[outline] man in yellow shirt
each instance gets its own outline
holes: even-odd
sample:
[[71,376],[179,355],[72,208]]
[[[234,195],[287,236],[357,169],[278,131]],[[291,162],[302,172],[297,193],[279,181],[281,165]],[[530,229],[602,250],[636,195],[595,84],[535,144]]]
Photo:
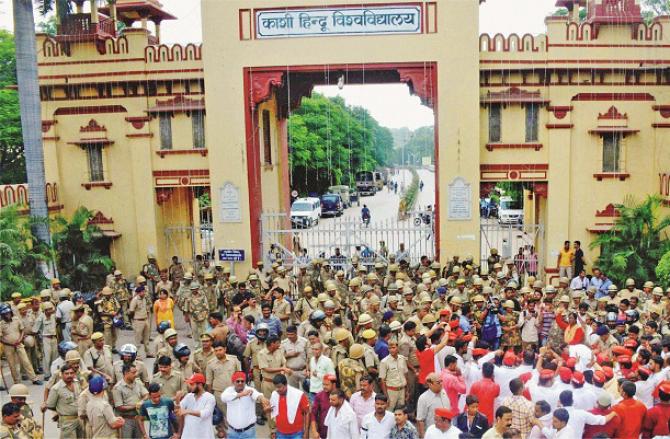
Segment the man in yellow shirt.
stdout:
[[574,251],[570,245],[570,241],[564,241],[564,247],[560,251],[557,261],[557,266],[559,270],[559,277],[566,277],[572,281],[573,277],[572,269],[574,257]]

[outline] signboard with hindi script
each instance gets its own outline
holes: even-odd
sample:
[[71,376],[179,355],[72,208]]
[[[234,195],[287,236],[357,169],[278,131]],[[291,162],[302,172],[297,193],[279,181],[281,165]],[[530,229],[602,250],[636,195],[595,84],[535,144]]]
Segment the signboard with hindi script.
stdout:
[[256,11],[256,39],[322,36],[357,35],[401,34],[422,33],[422,8],[416,4],[411,6],[385,6],[362,8],[333,8],[268,10]]

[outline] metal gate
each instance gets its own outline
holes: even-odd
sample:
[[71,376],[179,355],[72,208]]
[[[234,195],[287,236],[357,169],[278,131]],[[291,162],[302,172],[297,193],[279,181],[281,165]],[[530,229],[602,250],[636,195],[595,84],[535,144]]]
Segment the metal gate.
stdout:
[[[544,228],[543,224],[499,224],[496,219],[481,219],[481,242],[480,246],[481,252],[480,256],[482,272],[489,270],[487,260],[493,247],[497,249],[502,261],[509,259],[515,259],[528,270],[542,273],[544,268],[545,241]],[[520,249],[522,249],[522,257],[516,257]]]
[[[396,217],[371,223],[367,225],[360,220],[350,217],[321,219],[318,224],[310,228],[296,228],[291,225],[290,218],[284,213],[264,213],[261,218],[262,226],[262,248],[266,264],[274,258],[270,256],[272,248],[285,264],[296,267],[300,261],[315,257],[328,258],[338,267],[346,268],[350,266],[351,256],[358,255],[364,265],[373,265],[376,260],[386,261],[389,253],[398,253],[402,242],[411,264],[418,263],[421,256],[427,256],[432,259],[435,254],[435,242],[432,218],[425,222],[416,220],[417,214],[410,214],[409,219],[400,220]],[[342,257],[334,258],[336,247],[340,250]],[[303,253],[303,249],[307,249],[307,257],[297,260]]]
[[166,248],[167,253],[169,257],[178,256],[183,263],[192,264],[197,254],[203,255],[206,258],[213,258],[214,246],[214,241],[213,228],[211,223],[201,223],[199,229],[191,225],[175,225],[169,226],[164,229]]

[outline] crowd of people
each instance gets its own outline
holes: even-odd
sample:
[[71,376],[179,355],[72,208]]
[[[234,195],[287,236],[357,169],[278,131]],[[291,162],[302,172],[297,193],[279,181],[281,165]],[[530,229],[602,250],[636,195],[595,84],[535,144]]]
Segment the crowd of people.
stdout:
[[[93,297],[73,293],[54,278],[51,287],[26,302],[19,294],[0,306],[0,338],[14,385],[9,388],[11,401],[3,406],[0,437],[39,438],[43,431],[26,402],[29,392],[22,379],[40,385],[39,374],[46,380],[41,411],[57,419],[61,438],[209,439],[214,437],[243,438],[451,438],[648,438],[670,436],[670,331],[666,319],[670,312],[669,292],[647,281],[628,279],[621,289],[596,267],[588,277],[583,266],[572,279],[564,275],[545,283],[526,272],[521,276],[513,259],[490,263],[488,270],[481,270],[472,257],[454,258],[445,265],[425,257],[413,265],[404,247],[366,266],[356,257],[334,269],[329,258],[315,258],[287,268],[279,257],[268,268],[260,261],[247,273],[232,273],[228,267],[199,257],[188,270],[174,257],[170,266],[161,270],[152,254],[131,283],[116,269]],[[135,344],[118,344],[118,330],[132,329]],[[184,340],[174,324],[187,324]]]

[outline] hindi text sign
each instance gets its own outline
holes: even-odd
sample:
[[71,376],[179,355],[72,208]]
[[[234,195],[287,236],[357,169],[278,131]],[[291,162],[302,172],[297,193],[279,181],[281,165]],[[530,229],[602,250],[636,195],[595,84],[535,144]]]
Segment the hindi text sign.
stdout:
[[456,177],[449,186],[448,213],[448,220],[470,220],[472,216],[471,213],[471,185],[462,178],[460,177]]
[[289,9],[256,11],[256,39],[297,37],[351,35],[409,34],[422,33],[422,8],[418,6],[379,6],[381,7],[357,8]]
[[239,190],[232,182],[226,182],[220,189],[220,194],[221,202],[220,206],[221,222],[224,223],[232,223],[241,222],[241,215],[239,195]]

